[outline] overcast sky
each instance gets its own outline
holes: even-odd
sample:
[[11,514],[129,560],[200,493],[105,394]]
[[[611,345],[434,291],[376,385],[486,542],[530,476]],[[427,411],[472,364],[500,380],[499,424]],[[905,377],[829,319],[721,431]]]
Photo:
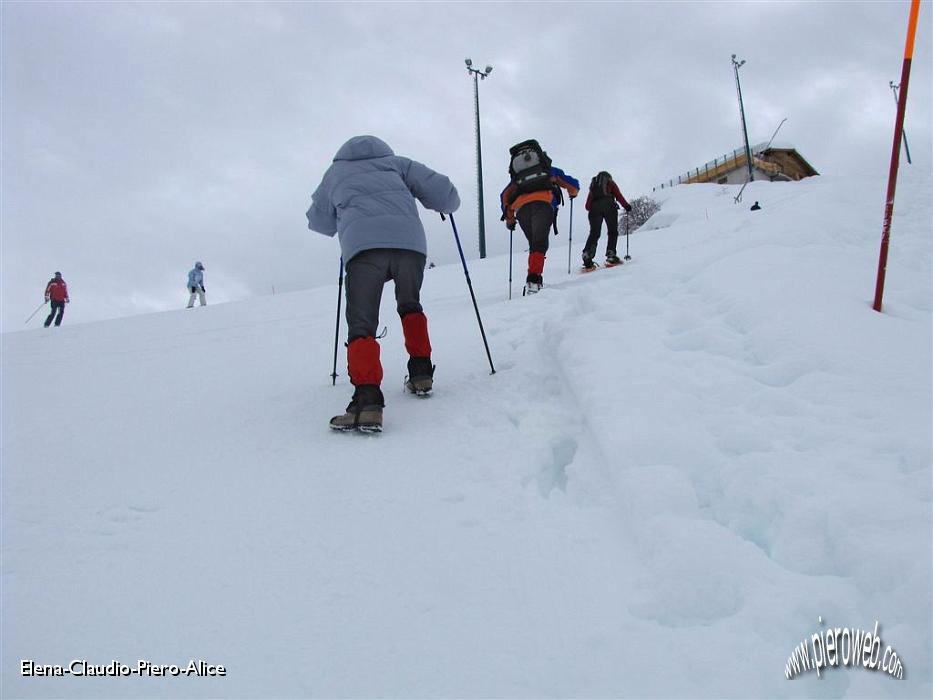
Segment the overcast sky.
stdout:
[[[629,198],[743,144],[731,54],[747,61],[740,71],[750,141],[766,141],[785,116],[777,141],[794,146],[823,175],[878,172],[878,236],[896,110],[889,82],[900,80],[910,2],[666,2],[454,3],[2,2],[2,326],[17,331],[39,303],[51,273],[61,270],[72,293],[66,324],[182,307],[186,302],[185,277],[195,260],[204,261],[209,304],[337,282],[337,242],[307,230],[305,215],[313,191],[340,145],[354,134],[377,134],[396,150],[450,176],[464,200],[457,221],[468,257],[478,257],[473,89],[463,58],[495,68],[480,87],[487,240],[490,254],[508,251],[508,233],[499,220],[497,196],[507,179],[508,146],[537,137],[557,165],[586,183],[601,168],[612,172]],[[912,157],[928,168],[931,156],[931,12],[923,3],[913,65],[906,125]],[[432,214],[424,214],[431,259],[444,263],[457,259],[450,229]],[[575,211],[575,239],[584,240],[585,216]],[[566,251],[566,209],[558,246]]]

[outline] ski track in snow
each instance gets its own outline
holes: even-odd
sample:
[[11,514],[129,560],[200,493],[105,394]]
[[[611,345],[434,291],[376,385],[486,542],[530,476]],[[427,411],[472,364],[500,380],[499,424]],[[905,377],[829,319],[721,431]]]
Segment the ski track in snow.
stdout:
[[[619,268],[566,276],[564,239],[554,240],[541,294],[505,301],[507,260],[473,261],[471,271],[497,371],[491,376],[460,267],[429,270],[423,292],[438,366],[435,395],[421,400],[402,391],[405,358],[390,286],[384,298],[385,431],[382,435],[331,434],[325,422],[350,400],[342,352],[336,389],[328,377],[333,351],[333,289],[324,289],[199,309],[3,336],[3,693],[5,697],[350,696],[918,697],[930,694],[930,214],[928,173],[900,191],[885,315],[867,311],[877,237],[872,181],[816,179],[788,185],[751,184],[745,198],[767,203],[758,214],[732,204],[730,187],[676,188],[652,230],[632,236],[633,261]],[[830,624],[871,627],[875,618],[909,670],[906,684],[861,670],[838,669],[788,682],[782,673],[789,653],[818,626],[819,615]],[[17,665],[24,658],[52,664],[71,660],[178,663],[197,657],[229,668],[224,679],[23,679]]]

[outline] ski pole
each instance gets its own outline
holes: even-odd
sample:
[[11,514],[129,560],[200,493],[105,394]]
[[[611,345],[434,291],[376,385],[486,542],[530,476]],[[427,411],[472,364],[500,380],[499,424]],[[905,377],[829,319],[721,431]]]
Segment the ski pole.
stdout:
[[626,253],[623,260],[631,260],[631,256],[629,254],[629,212],[626,212],[625,219],[625,225],[626,247]]
[[572,213],[573,199],[571,199],[571,225],[568,237],[568,265],[567,272],[569,276],[571,273],[571,267],[572,245]]
[[[453,213],[449,213],[450,219],[457,246],[475,311],[491,370],[491,374],[495,374],[495,370],[489,347],[483,326],[471,281],[454,219]],[[441,213],[442,221],[445,214]]]
[[340,314],[342,298],[342,291],[344,272],[343,260],[341,255],[340,262],[340,269],[338,283],[338,298],[335,330],[334,355],[332,377],[332,386],[335,386],[337,374],[336,371],[339,340]]
[[47,302],[48,301],[43,301],[40,305],[26,320],[24,324],[24,325],[29,323],[32,319],[39,311],[39,310],[43,308]]

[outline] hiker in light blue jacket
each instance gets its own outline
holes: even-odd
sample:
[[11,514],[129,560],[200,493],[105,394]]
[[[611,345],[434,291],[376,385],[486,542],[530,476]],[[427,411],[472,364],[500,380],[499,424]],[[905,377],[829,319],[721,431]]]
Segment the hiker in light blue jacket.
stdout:
[[188,274],[188,282],[187,287],[190,293],[187,308],[193,308],[196,295],[199,299],[200,306],[206,305],[206,291],[204,286],[203,277],[204,266],[199,260]]
[[416,199],[427,208],[443,213],[455,212],[461,203],[457,191],[449,179],[418,162],[395,154],[385,142],[373,136],[356,136],[341,146],[312,197],[312,204],[306,215],[311,229],[328,236],[338,236],[346,271],[346,316],[348,327],[348,372],[355,391],[345,414],[331,419],[330,426],[337,430],[381,431],[384,400],[380,387],[383,376],[379,345],[376,338],[380,302],[384,283],[394,279],[397,308],[402,323],[406,349],[409,355],[407,388],[413,393],[424,395],[432,390],[434,373],[426,318],[419,300],[427,252],[425,232],[418,213]]

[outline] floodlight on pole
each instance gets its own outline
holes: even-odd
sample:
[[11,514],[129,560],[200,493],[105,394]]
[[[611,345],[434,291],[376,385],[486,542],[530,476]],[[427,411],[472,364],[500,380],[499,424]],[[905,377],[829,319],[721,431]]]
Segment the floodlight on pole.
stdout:
[[745,148],[748,170],[748,181],[754,181],[753,171],[752,156],[749,144],[743,101],[738,71],[745,63],[745,60],[739,61],[736,60],[736,54],[731,54],[732,62],[734,69],[743,131]]
[[492,71],[492,66],[487,65],[483,71],[473,68],[471,59],[466,57],[465,62],[468,72],[472,75],[474,83],[474,95],[476,142],[478,206],[478,222],[479,250],[480,258],[486,258],[485,224],[484,215],[482,169],[481,142],[481,136],[479,110],[478,79],[484,80]]

